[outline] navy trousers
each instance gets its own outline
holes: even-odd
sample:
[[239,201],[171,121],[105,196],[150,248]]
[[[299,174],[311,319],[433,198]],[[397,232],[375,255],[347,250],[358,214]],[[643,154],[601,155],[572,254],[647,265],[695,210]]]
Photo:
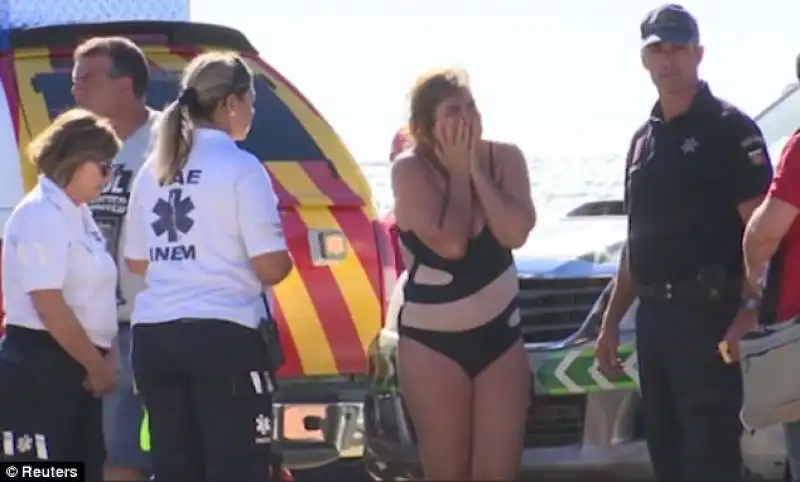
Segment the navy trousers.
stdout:
[[0,461],[80,461],[85,463],[85,481],[101,482],[105,453],[102,423],[102,403],[82,386],[86,376],[84,368],[68,355],[48,332],[8,326],[6,335],[0,343],[0,434],[2,438],[0,454]]
[[739,417],[742,401],[742,383],[738,365],[725,365],[716,349],[739,308],[736,300],[713,301],[674,300],[642,300],[637,313],[637,349],[647,443],[657,479],[662,482],[732,482],[741,480],[742,464],[740,441],[742,430]]
[[270,481],[271,449],[273,430],[272,392],[273,387],[266,346],[258,331],[224,320],[202,319],[182,319],[157,324],[133,325],[132,363],[136,385],[142,394],[149,414],[154,478],[159,482],[177,481],[206,482],[229,481]]

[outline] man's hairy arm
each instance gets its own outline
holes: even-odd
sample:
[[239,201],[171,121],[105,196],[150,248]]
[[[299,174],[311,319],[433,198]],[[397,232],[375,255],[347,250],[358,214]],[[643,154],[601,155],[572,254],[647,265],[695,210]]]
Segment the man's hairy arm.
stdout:
[[800,212],[800,192],[797,188],[800,177],[800,135],[795,134],[788,142],[783,151],[778,166],[777,172],[772,182],[766,199],[755,209],[746,226],[743,241],[744,260],[748,283],[748,287],[754,291],[759,291],[757,283],[763,276],[768,264]]

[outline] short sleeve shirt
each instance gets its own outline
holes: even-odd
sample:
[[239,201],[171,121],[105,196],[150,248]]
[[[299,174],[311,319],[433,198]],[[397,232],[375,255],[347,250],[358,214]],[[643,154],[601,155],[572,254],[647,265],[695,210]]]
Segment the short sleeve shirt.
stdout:
[[[800,297],[796,296],[800,288],[800,218],[796,218],[783,239],[785,249],[782,260],[783,265],[780,274],[778,305],[778,320],[785,320],[800,314]],[[783,150],[778,165],[775,177],[769,189],[769,196],[780,200],[800,209],[800,133],[796,133],[789,140]]]
[[762,134],[753,120],[735,107],[713,95],[704,82],[687,112],[667,123],[658,104],[654,108],[649,119],[634,135],[627,157],[625,202],[628,213],[628,250],[630,266],[634,279],[641,284],[672,282],[694,279],[703,267],[719,267],[732,278],[743,273],[741,243],[744,225],[737,208],[742,202],[765,195],[772,177],[772,167]]
[[115,295],[117,272],[114,261],[107,251],[104,238],[86,205],[77,205],[69,199],[62,189],[44,177],[40,177],[39,184],[25,196],[12,213],[4,228],[2,253],[3,300],[6,311],[6,323],[10,326],[18,326],[35,330],[47,330],[34,307],[30,296],[31,292],[45,290],[59,290],[92,342],[98,347],[110,348],[117,332],[116,299]]
[[135,324],[159,323],[181,318],[207,318],[222,319],[255,328],[264,314],[262,295],[263,287],[252,267],[250,259],[258,255],[287,249],[282,226],[277,207],[278,203],[268,172],[257,158],[237,146],[230,136],[220,131],[206,128],[196,130],[194,143],[185,166],[169,185],[158,186],[155,157],[149,158],[134,182],[127,222],[125,258],[149,261],[146,277],[147,287],[137,296],[131,321]]
[[150,110],[146,121],[133,133],[125,139],[122,148],[113,161],[113,176],[97,200],[89,205],[96,223],[102,231],[107,242],[108,249],[112,256],[116,260],[119,272],[119,279],[117,289],[118,319],[129,322],[135,295],[144,288],[144,277],[131,273],[124,261],[121,244],[125,234],[124,220],[127,213],[131,190],[134,178],[147,159],[154,144],[154,132],[160,113]]

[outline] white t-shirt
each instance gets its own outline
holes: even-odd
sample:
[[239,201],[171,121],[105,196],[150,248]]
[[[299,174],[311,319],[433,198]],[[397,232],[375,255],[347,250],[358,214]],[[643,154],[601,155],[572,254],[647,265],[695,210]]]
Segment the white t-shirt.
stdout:
[[127,222],[128,229],[125,241],[125,258],[149,261],[146,278],[147,287],[137,295],[131,320],[135,324],[152,324],[183,318],[211,318],[228,320],[252,328],[256,328],[264,312],[261,296],[263,288],[251,265],[250,258],[258,255],[287,249],[271,180],[266,170],[255,156],[239,148],[227,134],[213,129],[198,129],[187,163],[171,185],[158,186],[154,157],[149,158],[134,182]]
[[105,240],[86,205],[79,206],[69,199],[62,189],[45,177],[40,177],[38,186],[25,196],[9,217],[4,229],[2,255],[3,298],[7,324],[37,330],[46,330],[30,299],[29,292],[41,290],[61,290],[66,303],[72,310],[94,345],[109,349],[117,333],[116,283],[117,273],[114,261],[107,251]]
[[89,205],[95,221],[104,234],[109,252],[117,263],[119,278],[117,287],[118,321],[130,321],[134,298],[145,286],[144,277],[130,272],[124,260],[121,244],[124,239],[126,227],[124,222],[127,212],[131,188],[135,177],[149,156],[154,144],[154,129],[160,116],[160,112],[149,110],[147,120],[136,131],[126,138],[120,151],[113,161],[113,177],[99,198]]

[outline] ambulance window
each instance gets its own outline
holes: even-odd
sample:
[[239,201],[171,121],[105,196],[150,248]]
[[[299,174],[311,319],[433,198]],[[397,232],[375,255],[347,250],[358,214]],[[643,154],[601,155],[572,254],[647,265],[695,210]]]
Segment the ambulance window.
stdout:
[[[276,94],[274,84],[264,76],[258,73],[255,82],[256,99],[255,114],[250,135],[240,144],[260,159],[270,161],[290,161],[327,160],[312,137],[303,127],[292,112]],[[59,69],[60,71],[36,74],[31,81],[34,90],[42,95],[51,119],[75,104],[71,89],[71,72]],[[148,104],[155,109],[161,109],[177,97],[179,73],[173,71],[153,70],[147,96]]]
[[274,85],[267,77],[257,73],[254,83],[256,99],[254,116],[251,131],[247,139],[241,145],[260,159],[280,161],[287,160],[299,161],[312,160],[327,160],[315,141],[284,102],[277,96]]
[[762,131],[766,141],[772,162],[777,163],[783,148],[788,140],[800,127],[800,86],[794,85],[786,91],[782,97],[757,117],[756,121]]

